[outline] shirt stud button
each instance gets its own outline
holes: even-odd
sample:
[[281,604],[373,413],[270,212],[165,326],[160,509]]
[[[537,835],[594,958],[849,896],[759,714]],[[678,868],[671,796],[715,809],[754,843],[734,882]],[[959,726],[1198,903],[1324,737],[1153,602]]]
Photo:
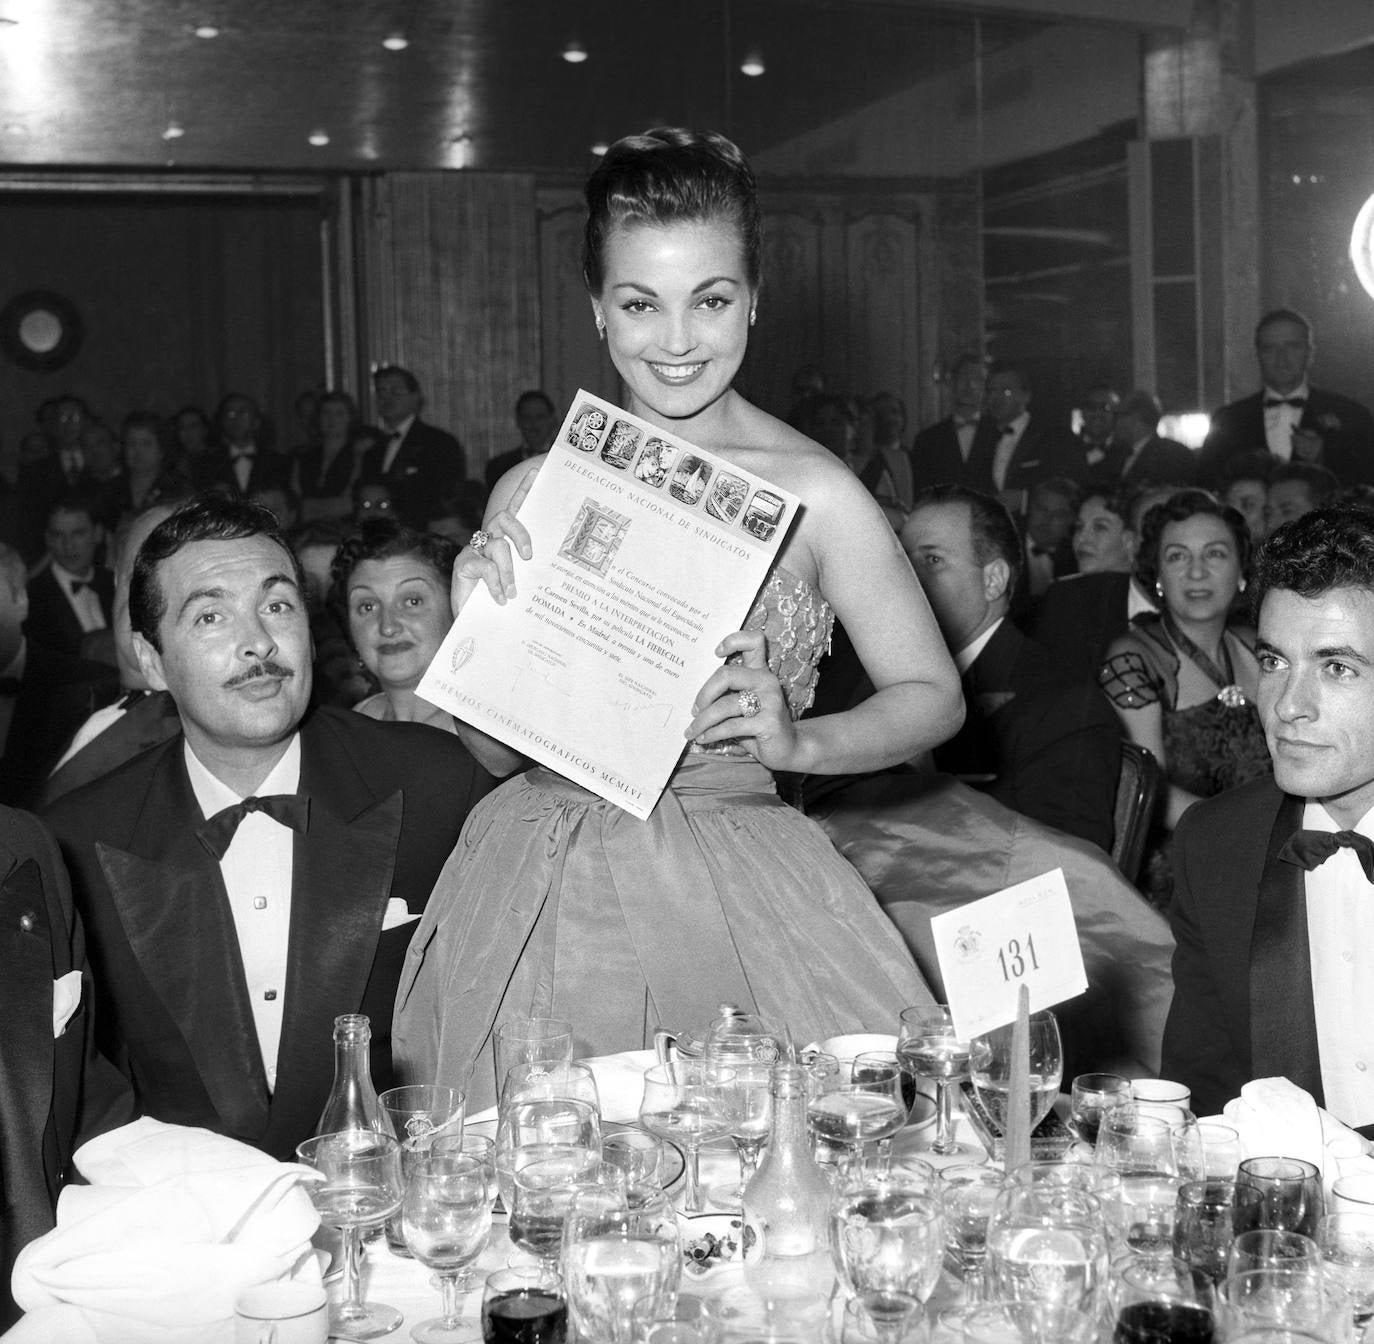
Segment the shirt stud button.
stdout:
[[278,996],[278,992],[274,989],[271,989],[264,991],[263,997],[265,1001],[275,1001]]
[[19,918],[19,927],[25,932],[30,932],[34,930],[37,925],[37,918],[34,912],[30,911],[24,911]]

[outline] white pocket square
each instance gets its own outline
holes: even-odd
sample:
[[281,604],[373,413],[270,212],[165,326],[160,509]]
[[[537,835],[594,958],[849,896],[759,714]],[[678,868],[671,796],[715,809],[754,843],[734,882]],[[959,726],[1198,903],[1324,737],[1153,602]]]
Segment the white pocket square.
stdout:
[[382,928],[383,932],[417,921],[420,915],[410,913],[404,900],[400,898],[392,897],[388,901],[383,920]]
[[62,1035],[67,1025],[79,1006],[81,997],[81,972],[76,969],[54,980],[53,1023],[54,1040]]

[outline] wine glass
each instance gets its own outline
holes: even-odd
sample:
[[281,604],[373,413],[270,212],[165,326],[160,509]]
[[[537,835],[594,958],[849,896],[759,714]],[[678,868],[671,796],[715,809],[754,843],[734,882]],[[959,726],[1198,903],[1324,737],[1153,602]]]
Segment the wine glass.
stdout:
[[639,1121],[646,1130],[664,1139],[676,1141],[686,1152],[686,1183],[684,1207],[690,1214],[704,1211],[699,1179],[699,1150],[703,1143],[730,1134],[734,1126],[733,1095],[736,1072],[709,1062],[680,1061],[656,1065],[645,1071]]
[[578,1175],[595,1167],[600,1162],[601,1142],[600,1120],[593,1107],[585,1102],[565,1098],[513,1103],[498,1122],[495,1157],[498,1186],[501,1198],[507,1210],[511,1208],[514,1172],[528,1162],[563,1158],[574,1159]]
[[989,1219],[987,1237],[987,1275],[989,1296],[1013,1303],[1026,1336],[1035,1344],[1085,1344],[1094,1334],[1108,1276],[1108,1245],[1100,1205],[1095,1197],[1066,1186],[1012,1184],[999,1195]]
[[441,1316],[412,1326],[411,1336],[422,1344],[456,1344],[466,1337],[458,1310],[463,1272],[476,1261],[487,1242],[491,1226],[491,1187],[481,1161],[463,1156],[418,1156],[412,1165],[401,1210],[401,1227],[412,1257],[436,1273],[442,1296]]
[[513,1064],[505,1077],[500,1094],[498,1114],[516,1102],[555,1099],[570,1099],[588,1102],[600,1116],[600,1099],[592,1069],[585,1063],[565,1061],[535,1061]]
[[932,1293],[940,1272],[945,1240],[945,1216],[941,1199],[923,1185],[894,1174],[862,1177],[842,1185],[831,1202],[830,1219],[832,1256],[842,1285],[865,1306],[881,1339],[897,1340],[911,1311],[906,1298],[923,1305]]
[[984,1298],[984,1270],[988,1222],[997,1199],[1009,1179],[1000,1171],[991,1167],[973,1164],[957,1164],[941,1170],[940,1177],[946,1220],[948,1245],[962,1272],[965,1305],[975,1305]]
[[1133,1262],[1124,1268],[1114,1285],[1116,1323],[1112,1344],[1157,1344],[1160,1340],[1177,1341],[1181,1344],[1200,1344],[1213,1339],[1215,1330],[1215,1299],[1211,1281],[1206,1275],[1169,1261],[1145,1260]]
[[909,1006],[901,1012],[898,1051],[916,1078],[932,1079],[936,1085],[936,1134],[930,1146],[932,1151],[941,1156],[967,1153],[968,1149],[955,1140],[953,1130],[953,1090],[970,1076],[970,1050],[968,1042],[960,1039],[954,1029],[952,1015],[947,1005]]
[[486,1279],[481,1310],[481,1318],[484,1344],[567,1344],[567,1304],[558,1275],[542,1266],[520,1266],[496,1271]]
[[630,1344],[635,1304],[645,1297],[665,1298],[674,1294],[677,1250],[658,1238],[619,1232],[584,1239],[569,1245],[564,1258],[564,1278],[572,1320],[579,1338],[603,1344]]
[[636,1128],[604,1134],[602,1144],[602,1164],[624,1172],[627,1186],[661,1185],[660,1172],[664,1150],[663,1140]]
[[600,1235],[628,1231],[630,1218],[623,1173],[611,1172],[615,1179],[610,1184],[588,1183],[579,1185],[573,1190],[565,1216],[562,1243],[563,1252],[576,1241]]
[[1374,1316],[1374,1215],[1348,1211],[1338,1211],[1324,1215],[1318,1222],[1317,1242],[1322,1254],[1327,1279],[1344,1289],[1351,1296],[1354,1326],[1362,1329]]
[[1179,1181],[1176,1176],[1099,1168],[1096,1192],[1114,1249],[1129,1257],[1158,1259],[1172,1256],[1178,1205]]
[[769,1136],[772,1124],[771,1065],[736,1061],[728,1066],[735,1075],[732,1110],[734,1124],[731,1133],[738,1155],[740,1178],[737,1184],[711,1190],[711,1202],[721,1208],[737,1211],[741,1208],[744,1189],[757,1167],[759,1153]]
[[1234,1237],[1232,1216],[1235,1188],[1232,1180],[1208,1179],[1188,1182],[1179,1187],[1173,1237],[1173,1252],[1175,1260],[1209,1276],[1215,1284],[1226,1278],[1228,1258]]
[[362,1301],[359,1274],[362,1253],[361,1228],[382,1222],[400,1209],[403,1192],[399,1145],[394,1137],[371,1131],[354,1130],[316,1136],[297,1145],[296,1152],[300,1162],[317,1170],[323,1179],[311,1183],[309,1194],[323,1224],[341,1229],[343,1240],[344,1297],[330,1311],[330,1333],[361,1341],[376,1338],[398,1328],[403,1314],[390,1306]]
[[1135,1176],[1178,1176],[1173,1135],[1168,1122],[1160,1117],[1143,1113],[1134,1102],[1109,1110],[1101,1120],[1093,1161],[1097,1167]]
[[1102,1116],[1108,1111],[1132,1100],[1131,1082],[1123,1077],[1105,1073],[1090,1073],[1076,1076],[1071,1085],[1070,1127],[1079,1140],[1090,1148],[1095,1148]]
[[[464,1092],[458,1089],[440,1085],[407,1085],[386,1090],[378,1098],[381,1113],[389,1129],[400,1145],[403,1180],[408,1182],[417,1157],[428,1154],[437,1140],[461,1137],[464,1123]],[[404,1259],[410,1256],[400,1223],[400,1218],[397,1214],[386,1223],[387,1248]]]
[[566,1219],[576,1193],[587,1182],[588,1170],[576,1155],[562,1155],[529,1162],[515,1170],[509,1220],[509,1238],[518,1247],[538,1257],[552,1267],[561,1255]]
[[1302,1234],[1279,1229],[1252,1228],[1235,1234],[1228,1252],[1226,1266],[1228,1276],[1269,1267],[1318,1276],[1322,1273],[1323,1259],[1321,1249],[1313,1239]]
[[[1014,1026],[1010,1024],[971,1039],[970,1044],[971,1079],[980,1099],[1002,1134],[1006,1134],[1008,1096],[1014,1064],[1012,1046]],[[1034,1129],[1049,1111],[1058,1093],[1062,1076],[1062,1047],[1056,1019],[1048,1010],[1029,1015],[1029,1051],[1030,1129]]]
[[902,1082],[904,1071],[893,1055],[893,1064],[859,1066],[857,1060],[851,1064],[849,1082],[842,1081],[807,1102],[807,1120],[812,1136],[841,1150],[840,1175],[847,1178],[857,1153],[865,1142],[891,1139],[905,1122],[908,1113],[903,1101]]
[[886,1084],[895,1079],[897,1086],[897,1095],[902,1108],[901,1120],[894,1131],[877,1137],[877,1171],[882,1172],[890,1166],[893,1136],[908,1122],[916,1096],[916,1079],[906,1061],[895,1051],[864,1051],[856,1055],[851,1065],[851,1077],[854,1083],[875,1083]]
[[1274,1326],[1319,1331],[1325,1340],[1349,1337],[1349,1321],[1340,1319],[1349,1309],[1349,1298],[1342,1290],[1327,1287],[1320,1276],[1299,1270],[1269,1267],[1229,1275],[1220,1291],[1223,1318],[1230,1340],[1255,1327]]
[[[1254,1215],[1258,1220],[1248,1226],[1284,1229],[1312,1237],[1325,1210],[1320,1172],[1314,1164],[1291,1157],[1253,1157],[1242,1160],[1237,1170],[1236,1181],[1238,1186],[1248,1186],[1261,1191],[1262,1201]],[[1238,1222],[1237,1232],[1244,1230]]]

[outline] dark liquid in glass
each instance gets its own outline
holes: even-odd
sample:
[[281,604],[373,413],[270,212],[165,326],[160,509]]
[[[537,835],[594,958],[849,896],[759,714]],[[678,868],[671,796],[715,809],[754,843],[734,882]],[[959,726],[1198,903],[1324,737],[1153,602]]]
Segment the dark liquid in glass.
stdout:
[[1113,1344],[1214,1344],[1214,1325],[1212,1313],[1203,1307],[1182,1303],[1138,1302],[1126,1306],[1119,1315],[1113,1336]]
[[567,1309],[564,1301],[550,1292],[538,1289],[510,1291],[493,1298],[484,1304],[482,1316],[483,1337],[486,1344],[565,1344],[567,1333]]

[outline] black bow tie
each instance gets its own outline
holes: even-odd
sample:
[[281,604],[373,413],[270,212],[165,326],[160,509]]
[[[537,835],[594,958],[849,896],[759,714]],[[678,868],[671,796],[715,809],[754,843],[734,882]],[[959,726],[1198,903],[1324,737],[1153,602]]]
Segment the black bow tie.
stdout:
[[1307,397],[1292,397],[1286,398],[1266,397],[1263,405],[1267,409],[1272,407],[1287,406],[1302,409],[1307,405]]
[[89,587],[93,587],[92,581],[88,580],[74,579],[69,579],[69,589],[73,596],[78,594],[83,589]]
[[116,707],[122,711],[127,711],[152,693],[145,689],[135,689],[130,691],[119,700]]
[[1294,833],[1279,851],[1278,858],[1311,871],[1331,857],[1339,848],[1348,847],[1354,851],[1369,881],[1374,884],[1374,841],[1358,833],[1347,830],[1334,833],[1313,830],[1301,829]]
[[1000,433],[1001,437],[1005,437],[1016,433],[1016,427],[1013,425],[1008,425],[1001,428]]
[[262,812],[283,825],[302,833],[308,831],[309,809],[309,798],[301,795],[284,794],[261,797],[250,796],[222,810],[202,823],[197,829],[197,836],[212,857],[219,861],[223,859],[241,821],[251,812]]

